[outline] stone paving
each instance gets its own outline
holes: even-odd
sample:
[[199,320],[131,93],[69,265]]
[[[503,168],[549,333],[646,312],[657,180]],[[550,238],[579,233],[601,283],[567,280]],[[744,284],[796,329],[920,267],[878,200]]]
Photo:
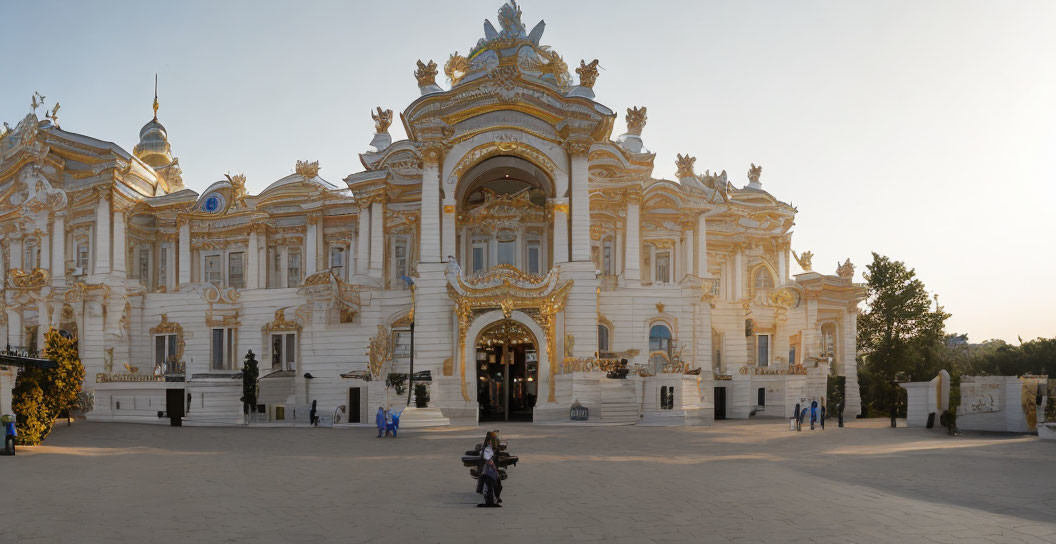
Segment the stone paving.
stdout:
[[509,472],[502,509],[477,509],[473,482],[458,460],[461,454],[484,435],[484,427],[404,431],[398,439],[375,439],[373,429],[245,428],[203,428],[81,422],[58,426],[46,446],[22,449],[16,458],[0,458],[3,501],[0,542],[146,542],[157,543],[384,542],[478,542],[486,538],[501,542],[889,542],[893,543],[1056,542],[1056,444],[1029,436],[969,435],[951,438],[937,431],[886,428],[882,421],[859,421],[843,429],[794,433],[781,421],[721,422],[709,427],[546,427],[523,424],[489,424],[500,429],[522,462]]

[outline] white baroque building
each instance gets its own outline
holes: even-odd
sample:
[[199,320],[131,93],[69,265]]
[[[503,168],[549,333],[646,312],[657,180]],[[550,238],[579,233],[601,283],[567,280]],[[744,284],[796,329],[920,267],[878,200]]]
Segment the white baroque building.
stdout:
[[[155,422],[167,408],[184,411],[190,423],[242,422],[240,369],[245,352],[254,351],[261,366],[259,421],[303,420],[312,400],[323,415],[343,411],[342,421],[365,421],[378,404],[407,403],[384,383],[389,372],[408,372],[412,348],[415,372],[428,371],[429,408],[417,412],[421,424],[486,419],[566,421],[575,402],[589,409],[589,421],[687,424],[728,417],[790,416],[796,403],[824,398],[828,375],[847,376],[846,415],[860,413],[855,356],[857,303],[865,296],[848,261],[831,276],[810,270],[810,252],[799,257],[789,249],[796,210],[762,189],[761,168],[753,165],[742,188],[720,173],[695,173],[693,157],[679,155],[677,181],[652,177],[654,155],[643,144],[646,107],[627,109],[627,133],[612,138],[616,113],[594,99],[597,62],[581,62],[573,77],[560,55],[541,43],[542,22],[529,31],[515,2],[507,3],[467,55],[453,54],[444,67],[448,89],[437,84],[438,65],[419,61],[416,76],[421,95],[399,115],[409,139],[393,142],[387,131],[393,114],[378,107],[371,149],[359,155],[365,170],[331,182],[321,177],[318,163],[305,161],[257,195],[248,195],[240,174],[214,183],[200,194],[186,188],[156,108],[131,153],[109,142],[62,130],[54,110],[40,121],[35,110],[0,138],[0,278],[3,288],[0,334],[10,346],[39,345],[48,326],[76,333],[94,404],[89,419]],[[627,380],[605,377],[621,358],[630,361]],[[806,272],[790,274],[790,253]]]

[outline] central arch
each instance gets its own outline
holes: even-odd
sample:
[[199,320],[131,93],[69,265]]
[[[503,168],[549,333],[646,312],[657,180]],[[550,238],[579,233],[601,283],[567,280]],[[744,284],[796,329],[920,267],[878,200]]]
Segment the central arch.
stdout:
[[[534,343],[537,360],[537,370],[534,378],[536,385],[535,406],[539,406],[543,402],[542,397],[546,395],[552,378],[547,344],[547,337],[541,326],[526,313],[517,310],[511,311],[508,319],[502,310],[496,309],[480,315],[475,318],[466,332],[464,351],[463,355],[467,370],[472,370],[465,373],[466,389],[472,396],[471,401],[479,405],[480,399],[477,385],[481,380],[483,374],[477,361],[477,341],[485,330],[508,320],[527,330]],[[478,419],[481,412],[478,408]]]

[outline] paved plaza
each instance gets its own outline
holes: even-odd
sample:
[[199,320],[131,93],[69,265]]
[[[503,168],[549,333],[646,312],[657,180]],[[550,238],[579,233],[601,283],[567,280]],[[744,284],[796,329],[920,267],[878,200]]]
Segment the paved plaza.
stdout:
[[496,424],[521,462],[506,481],[503,509],[478,509],[479,496],[459,457],[484,435],[485,426],[404,431],[398,439],[376,440],[373,429],[249,428],[203,428],[81,422],[58,426],[46,446],[22,449],[17,458],[0,458],[4,500],[0,542],[149,542],[153,543],[378,542],[572,542],[937,542],[1056,542],[1056,444],[1030,436],[970,435],[952,438],[935,431],[885,428],[882,421],[858,421],[843,429],[794,433],[781,421],[769,420],[686,428],[533,426],[528,424]]

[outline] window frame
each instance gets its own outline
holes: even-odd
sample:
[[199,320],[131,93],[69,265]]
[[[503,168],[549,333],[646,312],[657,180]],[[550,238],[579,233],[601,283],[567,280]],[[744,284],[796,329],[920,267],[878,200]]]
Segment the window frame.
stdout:
[[[237,329],[233,328],[217,327],[212,327],[210,330],[210,371],[235,370],[235,354],[237,351]],[[217,339],[217,333],[220,333],[220,343],[219,350],[220,361],[218,367],[216,358],[218,348],[215,343]]]
[[286,275],[286,288],[295,288],[300,286],[302,278],[304,264],[302,251],[298,248],[288,248],[287,252]]
[[[654,283],[665,284],[671,283],[672,261],[673,263],[672,252],[668,250],[656,252],[654,258]],[[660,265],[662,259],[666,261],[664,265]],[[663,270],[664,274],[660,274]]]
[[[223,252],[219,251],[213,251],[201,254],[202,278],[203,283],[211,283],[219,287],[224,285],[223,268],[224,270]],[[218,280],[214,282],[210,278],[209,264],[214,257],[217,261],[216,272],[218,276]]]

